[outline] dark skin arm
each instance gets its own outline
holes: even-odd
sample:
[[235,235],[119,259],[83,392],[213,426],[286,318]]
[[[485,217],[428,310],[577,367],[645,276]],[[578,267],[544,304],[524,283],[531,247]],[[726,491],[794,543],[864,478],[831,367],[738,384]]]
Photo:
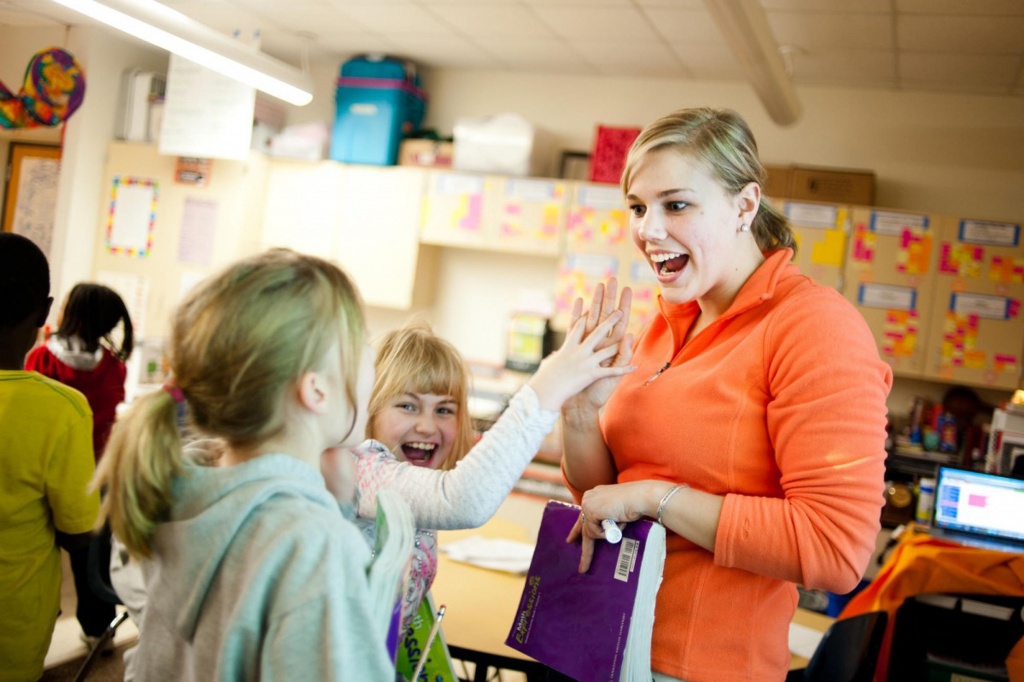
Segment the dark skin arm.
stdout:
[[89,546],[91,541],[94,536],[94,532],[90,532],[75,534],[67,534],[56,530],[56,544],[63,549],[67,551],[81,550]]

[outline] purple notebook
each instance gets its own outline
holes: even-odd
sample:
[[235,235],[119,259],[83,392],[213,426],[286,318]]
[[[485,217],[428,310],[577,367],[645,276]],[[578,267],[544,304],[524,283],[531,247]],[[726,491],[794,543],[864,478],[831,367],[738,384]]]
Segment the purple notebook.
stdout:
[[632,677],[623,670],[635,671],[645,669],[650,680],[650,645],[655,597],[661,577],[665,551],[664,528],[647,519],[626,525],[620,544],[597,541],[591,567],[586,574],[577,573],[581,550],[579,542],[569,544],[564,541],[580,514],[579,507],[551,500],[545,508],[523,594],[505,644],[562,673],[581,681],[616,681]]

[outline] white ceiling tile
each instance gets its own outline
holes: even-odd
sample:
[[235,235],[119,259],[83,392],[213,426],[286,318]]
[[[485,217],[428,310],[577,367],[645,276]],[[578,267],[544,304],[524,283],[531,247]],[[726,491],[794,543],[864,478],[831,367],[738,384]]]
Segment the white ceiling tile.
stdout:
[[576,39],[599,40],[605,39],[626,42],[632,45],[641,45],[632,40],[647,38],[654,32],[642,13],[634,7],[628,8],[536,5],[537,15],[558,35]]
[[528,38],[498,38],[486,41],[483,48],[504,64],[512,68],[521,68],[533,70],[539,67],[551,71],[575,73],[594,72],[594,67],[586,61],[562,39]]
[[421,6],[433,8],[451,5],[473,6],[488,5],[501,5],[518,6],[521,4],[516,0],[416,0]]
[[431,11],[468,38],[514,37],[555,37],[552,33],[530,8],[516,5],[470,4],[436,5]]
[[[277,11],[283,8],[330,7],[332,4],[332,0],[290,0],[286,3],[283,3],[279,0],[227,0],[228,3],[239,7],[243,7],[251,11],[266,13]],[[219,0],[193,0],[200,2],[210,2]],[[167,4],[172,4],[167,0],[157,0]]]
[[658,42],[634,43],[625,41],[615,42],[587,40],[571,41],[572,47],[579,51],[585,60],[595,65],[601,73],[608,75],[627,75],[643,77],[689,77],[690,73],[670,49]]
[[792,58],[792,79],[796,83],[842,86],[861,86],[894,87],[898,82],[894,54],[890,51],[823,51],[810,53],[794,54]]
[[496,59],[468,41],[461,38],[437,38],[407,34],[389,36],[390,41],[394,44],[397,53],[424,66],[447,68],[497,68],[502,65]]
[[703,9],[677,9],[651,8],[644,11],[657,32],[670,44],[692,43],[699,45],[708,45],[723,44],[723,39],[721,32],[709,13]]
[[340,54],[383,53],[393,54],[396,46],[384,36],[368,32],[358,33],[327,33],[318,37],[316,43],[331,53]]
[[745,80],[744,70],[733,54],[728,46],[721,42],[708,45],[699,45],[689,41],[684,43],[670,43],[670,47],[695,79],[724,80]]
[[635,0],[635,4],[643,8],[663,8],[686,9],[694,10],[699,9],[704,10],[706,7],[704,0]]
[[794,46],[806,49],[833,49],[892,50],[894,43],[892,22],[889,16],[877,14],[769,12],[768,20],[778,44]]
[[54,27],[65,25],[54,16],[50,16],[40,13],[28,13],[24,12],[19,8],[2,3],[0,6],[0,26],[45,27]]
[[286,29],[296,32],[309,32],[318,38],[327,37],[334,33],[349,34],[364,32],[368,29],[355,21],[352,17],[336,7],[320,5],[278,7],[269,16],[279,25]]
[[866,13],[879,13],[886,14],[891,11],[891,0],[761,0],[762,4],[767,11],[784,10],[792,10],[818,12]]
[[549,7],[557,5],[562,6],[579,7],[583,6],[590,7],[634,7],[634,0],[522,0],[523,4],[535,6],[539,5]]
[[913,53],[900,53],[898,67],[901,84],[909,82],[927,83],[964,84],[976,83],[980,86],[1003,85],[1008,89],[1016,77],[1020,58],[1014,56],[958,54]]
[[250,11],[222,2],[204,2],[196,0],[175,3],[171,8],[192,19],[209,27],[230,35],[237,30],[244,34],[251,34],[254,30],[267,31],[280,28],[273,20],[265,15]]
[[953,14],[965,16],[981,16],[988,15],[1011,16],[1019,16],[1024,15],[1024,4],[1019,0],[895,0],[895,10],[900,13]]
[[927,51],[986,53],[991,54],[1020,54],[1024,48],[1024,17],[995,17],[903,15],[897,18],[897,31],[898,45],[901,50],[920,52]]
[[402,4],[400,10],[396,10],[394,6],[386,5],[369,4],[365,5],[346,5],[338,8],[349,15],[356,21],[372,30],[385,35],[415,35],[425,37],[456,37],[451,28],[425,9],[411,4]]

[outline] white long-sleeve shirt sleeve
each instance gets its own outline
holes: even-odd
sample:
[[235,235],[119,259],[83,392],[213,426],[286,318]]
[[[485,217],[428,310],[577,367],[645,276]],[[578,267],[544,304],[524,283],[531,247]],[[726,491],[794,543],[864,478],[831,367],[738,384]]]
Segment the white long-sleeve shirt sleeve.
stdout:
[[367,441],[353,451],[357,458],[358,483],[357,506],[359,516],[374,518],[376,514],[376,493],[387,487],[399,491],[408,503],[419,528],[447,530],[478,527],[487,521],[497,510],[536,453],[558,417],[558,413],[541,409],[536,392],[529,386],[525,386],[513,396],[507,409],[463,459],[452,470],[442,471],[418,467],[397,460],[386,447],[375,441]]

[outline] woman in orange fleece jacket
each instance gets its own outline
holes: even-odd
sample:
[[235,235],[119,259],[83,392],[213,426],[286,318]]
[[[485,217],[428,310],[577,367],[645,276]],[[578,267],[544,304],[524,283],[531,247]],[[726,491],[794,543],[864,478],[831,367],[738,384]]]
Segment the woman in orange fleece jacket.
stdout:
[[[668,529],[668,556],[657,602],[652,657],[655,680],[724,681],[785,679],[789,661],[788,626],[797,604],[796,583],[844,594],[858,583],[874,547],[883,499],[885,404],[892,378],[861,315],[835,290],[815,283],[790,263],[796,243],[787,219],[761,198],[765,173],[748,125],[731,110],[693,109],[672,113],[645,128],[630,150],[621,183],[630,209],[632,239],[660,281],[660,313],[636,341],[622,335],[617,364],[634,364],[639,370],[618,380],[605,379],[563,407],[564,477],[584,509],[572,537],[583,532],[581,571],[588,567],[594,540],[603,538],[600,520],[630,521],[645,516],[660,520]],[[590,328],[615,308],[615,281],[598,290],[587,316]],[[626,288],[617,306],[628,313],[630,294]]]

